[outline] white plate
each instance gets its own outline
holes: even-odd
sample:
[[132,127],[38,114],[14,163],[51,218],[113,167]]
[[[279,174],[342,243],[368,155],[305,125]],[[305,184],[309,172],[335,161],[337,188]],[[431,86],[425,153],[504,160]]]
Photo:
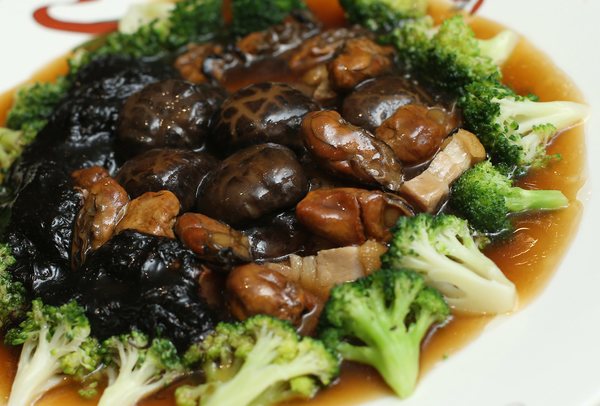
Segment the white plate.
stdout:
[[[519,32],[552,57],[555,62],[573,78],[592,107],[592,115],[587,125],[587,151],[589,159],[588,181],[579,196],[585,207],[580,230],[562,264],[546,289],[525,309],[515,315],[492,322],[479,338],[428,373],[410,399],[401,402],[396,399],[378,400],[370,405],[439,406],[600,406],[600,256],[600,213],[600,201],[594,191],[599,190],[600,156],[600,80],[598,73],[600,30],[600,0],[486,0],[479,11],[480,15],[496,20]],[[62,6],[50,11],[51,16],[62,18],[70,15],[65,6],[78,0],[0,0],[0,50],[3,57],[0,66],[0,93],[26,79],[40,67],[86,39],[87,35],[44,29],[32,19],[32,11],[49,3]],[[88,4],[98,8],[92,14],[101,20],[120,15],[131,0],[100,0]]]

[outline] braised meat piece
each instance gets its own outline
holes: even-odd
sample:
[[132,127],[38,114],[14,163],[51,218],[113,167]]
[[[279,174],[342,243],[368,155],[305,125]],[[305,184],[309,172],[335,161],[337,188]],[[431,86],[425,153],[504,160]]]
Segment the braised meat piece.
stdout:
[[403,182],[403,171],[401,165],[388,145],[374,137],[364,129],[354,126],[342,119],[335,110],[308,113],[302,122],[301,133],[306,147],[314,158],[324,167],[337,175],[349,177],[364,184],[379,185],[393,191],[398,191]]
[[439,209],[440,205],[450,192],[450,185],[468,169],[477,163],[483,161],[487,155],[483,146],[475,135],[462,129],[447,140],[443,148],[431,162],[426,170],[416,177],[406,182],[399,191],[417,207],[423,211],[432,213]]
[[305,290],[314,294],[322,300],[326,300],[331,289],[338,284],[354,280],[367,275],[381,268],[380,257],[388,249],[383,244],[370,240],[362,245],[320,250],[314,255],[306,256],[290,255],[286,261],[274,263],[265,263],[264,266],[283,274],[287,279],[296,283]]

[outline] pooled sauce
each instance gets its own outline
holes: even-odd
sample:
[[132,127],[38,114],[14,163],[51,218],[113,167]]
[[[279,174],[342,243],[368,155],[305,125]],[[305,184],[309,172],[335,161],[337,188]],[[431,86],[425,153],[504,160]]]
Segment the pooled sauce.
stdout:
[[[582,205],[577,200],[577,192],[585,182],[585,152],[583,128],[580,126],[561,134],[549,148],[549,154],[560,153],[563,159],[552,163],[545,169],[533,171],[519,182],[520,186],[543,189],[559,189],[569,198],[570,204],[567,209],[519,217],[515,223],[515,231],[509,239],[488,248],[485,252],[516,285],[519,293],[519,307],[523,307],[543,289],[558,266],[576,232],[581,217]],[[521,94],[534,93],[543,101],[560,100],[582,101],[582,96],[566,75],[552,63],[549,58],[523,39],[503,69],[505,81]],[[323,391],[311,402],[292,402],[287,405],[349,405],[356,404],[392,393],[371,368],[355,365],[344,365],[339,383]],[[423,373],[462,348],[477,336],[492,318],[483,316],[455,315],[447,325],[440,329],[425,343],[421,363]],[[7,397],[17,367],[18,351],[0,344],[0,399]],[[96,400],[85,400],[79,397],[74,386],[65,385],[48,393],[37,405],[51,406],[94,405]],[[343,21],[341,10],[336,1],[309,0],[308,4],[314,9],[317,16],[329,26],[340,25]],[[475,16],[471,23],[479,38],[487,38],[500,31],[503,26]],[[33,80],[49,80],[66,71],[64,59],[60,59],[35,76]],[[172,387],[140,403],[140,405],[174,405]],[[7,111],[11,105],[13,92],[0,96],[0,125],[4,122]],[[430,11],[437,19],[448,14],[448,6],[441,3],[431,7]]]

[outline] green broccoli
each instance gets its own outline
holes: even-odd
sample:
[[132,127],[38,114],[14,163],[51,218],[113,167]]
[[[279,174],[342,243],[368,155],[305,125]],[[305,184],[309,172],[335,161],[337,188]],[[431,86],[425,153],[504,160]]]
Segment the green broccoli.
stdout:
[[372,365],[399,397],[404,398],[410,395],[414,390],[419,372],[420,345],[433,324],[444,322],[449,314],[449,309],[439,292],[432,288],[426,287],[424,279],[414,272],[392,268],[380,270],[366,277],[334,287],[321,317],[320,336],[329,346],[339,352],[344,359]]
[[183,386],[176,390],[176,402],[178,406],[251,405],[255,406],[272,404],[296,397],[311,398],[322,385],[329,385],[339,374],[339,361],[321,342],[307,337],[300,338],[291,326],[280,320],[267,316],[255,316],[240,323],[220,323],[214,332],[203,341],[192,346],[185,357],[188,364],[196,364],[199,360],[207,382],[197,387]]
[[476,134],[494,162],[501,163],[517,169],[521,173],[531,167],[543,166],[550,158],[546,152],[546,147],[556,134],[584,120],[588,114],[588,107],[579,103],[562,101],[548,102],[538,102],[535,98],[519,96],[505,86],[493,81],[473,82],[466,87],[466,91],[459,101],[468,129]]
[[13,163],[21,154],[23,149],[28,142],[25,138],[23,131],[17,130],[13,130],[6,128],[0,128],[0,181],[2,181],[5,174]]
[[132,406],[145,397],[167,386],[185,374],[186,370],[183,365],[175,347],[172,342],[166,339],[155,338],[151,342],[145,334],[133,330],[130,334],[114,336],[106,340],[102,345],[109,383],[99,401],[98,406],[118,405],[123,406]]
[[231,4],[232,8],[233,19],[231,28],[234,34],[238,36],[243,36],[249,33],[254,32],[261,31],[271,26],[279,23],[294,10],[305,9],[307,4],[302,0],[264,0],[258,3],[254,0],[232,0]]
[[408,22],[393,32],[386,40],[395,44],[399,51],[401,60],[421,79],[441,89],[447,90],[455,94],[461,94],[465,86],[472,82],[492,78],[499,80],[501,76],[500,66],[507,60],[517,43],[518,39],[517,35],[510,31],[505,31],[490,39],[486,40],[477,39],[473,31],[460,14],[445,20],[439,27],[433,27],[433,20],[427,17]]
[[[8,114],[6,124],[8,129],[18,132],[19,133],[9,133],[4,129],[0,129],[2,132],[2,147],[3,151],[1,164],[5,170],[19,154],[23,147],[32,141],[40,130],[44,127],[53,111],[56,106],[66,93],[70,85],[67,79],[63,77],[59,77],[54,83],[37,83],[24,86],[17,91],[13,104]],[[17,144],[11,148],[6,144],[14,141]]]
[[64,77],[58,77],[54,83],[37,83],[23,86],[16,93],[13,104],[8,114],[6,124],[8,128],[0,128],[0,182],[4,174],[21,154],[24,147],[33,141],[39,132],[47,123],[50,116],[60,101],[65,95],[70,85],[69,81]]
[[428,2],[427,0],[340,0],[340,3],[344,10],[348,20],[352,23],[359,24],[370,30],[377,32],[388,32],[397,27],[405,20],[425,16]]
[[134,34],[141,26],[149,24],[156,20],[161,21],[168,19],[175,6],[174,2],[154,1],[156,2],[136,3],[130,5],[125,15],[119,20],[118,31],[125,34]]
[[5,327],[25,314],[25,311],[27,303],[25,290],[22,284],[14,280],[7,269],[14,264],[15,260],[11,253],[10,248],[4,244],[0,244],[0,331],[4,329]]
[[49,117],[58,103],[64,96],[70,85],[67,79],[63,77],[58,77],[54,83],[37,83],[24,86],[17,91],[13,104],[9,112],[6,124],[9,129],[23,131],[23,135],[26,142],[30,142],[35,136],[46,124]]
[[9,330],[5,338],[6,343],[12,345],[23,345],[18,365],[17,373],[13,383],[7,406],[16,406],[31,405],[46,392],[64,381],[63,374],[71,375],[75,378],[82,379],[97,368],[100,362],[99,346],[95,339],[90,337],[90,326],[82,308],[74,301],[58,307],[43,304],[40,300],[36,299],[32,303],[32,307],[24,321],[17,327]]
[[453,186],[449,203],[452,208],[466,218],[473,227],[480,231],[488,233],[499,233],[512,229],[511,224],[507,214],[533,210],[552,210],[567,207],[569,202],[562,192],[554,190],[527,190],[513,186],[510,179],[488,161],[483,161],[463,174]]
[[511,312],[515,307],[517,296],[514,284],[506,278],[500,269],[480,251],[472,236],[467,222],[452,215],[444,215],[432,216],[424,213],[413,217],[401,217],[392,231],[393,235],[389,250],[382,257],[383,266],[395,268],[408,268],[416,271],[424,276],[428,284],[442,292],[449,304],[458,310],[474,313],[486,313],[493,314]]
[[115,32],[107,35],[100,43],[94,40],[76,51],[74,56],[70,61],[71,74],[75,73],[91,60],[99,56],[116,54],[134,57],[144,57],[161,55],[172,52],[191,42],[204,42],[220,34],[224,24],[222,16],[222,0],[183,0],[176,3],[174,8],[166,13],[165,18],[158,18],[140,26],[133,33]]

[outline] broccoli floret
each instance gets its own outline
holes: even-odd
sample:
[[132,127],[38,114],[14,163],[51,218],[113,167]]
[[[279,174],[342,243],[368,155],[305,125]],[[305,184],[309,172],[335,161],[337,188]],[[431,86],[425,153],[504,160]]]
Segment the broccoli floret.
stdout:
[[398,26],[403,20],[420,17],[423,17],[426,13],[428,0],[339,0],[349,21],[353,23],[362,25],[370,30],[378,32],[387,32]]
[[451,207],[465,217],[473,227],[480,231],[494,234],[512,229],[508,214],[534,210],[551,210],[568,207],[568,200],[562,192],[554,190],[526,190],[519,187],[514,187],[511,180],[487,160],[475,166],[463,174],[453,186],[450,201]]
[[321,342],[308,337],[300,338],[293,328],[283,321],[267,316],[255,316],[240,323],[220,323],[214,332],[200,343],[192,346],[186,355],[185,360],[192,363],[199,361],[207,382],[197,387],[183,386],[176,390],[176,401],[178,406],[253,405],[269,405],[296,397],[311,398],[322,385],[329,385],[339,374],[339,361]]
[[8,114],[6,124],[9,129],[22,132],[19,136],[21,146],[25,145],[32,141],[40,130],[46,125],[48,119],[56,106],[66,93],[70,85],[69,81],[65,77],[60,77],[53,83],[37,83],[30,85],[26,85],[17,91],[13,104]]
[[243,36],[249,33],[254,32],[261,31],[271,26],[279,23],[294,10],[305,9],[307,4],[302,0],[263,0],[258,3],[254,0],[232,0],[231,4],[233,16],[233,19],[231,28],[234,34],[238,36]]
[[59,307],[44,305],[38,298],[32,302],[32,307],[24,321],[17,327],[9,330],[5,338],[6,343],[12,345],[23,345],[19,359],[17,373],[13,383],[7,406],[31,405],[46,392],[64,382],[63,373],[81,379],[87,374],[95,370],[100,363],[99,345],[90,335],[90,326],[83,309],[77,303],[73,301]]
[[109,378],[109,383],[99,401],[98,406],[120,405],[125,406],[132,406],[145,397],[167,386],[177,379],[183,376],[186,371],[174,345],[170,340],[155,338],[151,342],[145,334],[133,330],[130,334],[111,337],[102,344],[102,348],[105,355],[104,359],[107,366],[106,372]]
[[449,304],[458,310],[467,312],[493,314],[511,312],[515,307],[517,296],[514,284],[506,278],[500,269],[480,251],[472,236],[467,222],[452,215],[444,215],[432,216],[425,213],[412,217],[401,217],[392,231],[393,237],[388,252],[382,256],[382,263],[388,267],[412,269],[425,276],[427,283],[442,292]]
[[6,245],[0,243],[0,332],[8,325],[19,318],[24,315],[27,303],[25,289],[21,283],[13,280],[12,275],[8,272],[8,268],[14,264],[15,260],[11,253],[10,248]]
[[501,77],[500,66],[507,60],[517,43],[518,39],[517,35],[510,31],[505,31],[490,39],[486,40],[477,39],[473,31],[467,24],[462,16],[458,15],[445,20],[439,27],[433,27],[433,20],[427,17],[410,21],[394,31],[387,41],[396,45],[400,53],[401,58],[412,71],[423,80],[441,89],[445,89],[457,94],[461,94],[465,86],[472,82],[492,78],[498,81]]
[[119,21],[118,29],[120,33],[129,34],[134,34],[141,26],[149,24],[156,20],[160,21],[168,19],[175,5],[174,3],[168,2],[150,2],[148,3],[135,3],[130,6],[129,7],[126,13]]
[[222,0],[184,0],[176,3],[174,8],[166,13],[164,18],[158,18],[146,24],[142,25],[133,33],[115,32],[107,35],[99,46],[95,41],[78,50],[70,61],[71,75],[94,58],[102,55],[115,54],[139,57],[157,56],[174,51],[191,42],[204,42],[219,34],[223,28],[222,7]]
[[416,273],[406,270],[389,268],[380,270],[366,277],[334,287],[321,317],[320,334],[324,341],[332,348],[338,351],[344,359],[372,365],[399,397],[404,398],[410,395],[414,390],[419,372],[420,345],[432,325],[443,322],[449,316],[449,309],[439,292],[426,286],[423,278]]
[[23,131],[12,130],[7,128],[0,128],[0,183],[4,178],[5,174],[12,164],[21,154],[24,147],[28,143],[25,137]]
[[588,107],[579,103],[562,101],[548,102],[538,102],[533,98],[516,95],[512,90],[494,81],[475,82],[467,86],[465,93],[458,102],[463,112],[467,127],[477,135],[494,162],[501,163],[517,169],[521,173],[531,166],[538,167],[548,162],[549,157],[546,152],[546,147],[556,134],[584,120],[588,114]]

